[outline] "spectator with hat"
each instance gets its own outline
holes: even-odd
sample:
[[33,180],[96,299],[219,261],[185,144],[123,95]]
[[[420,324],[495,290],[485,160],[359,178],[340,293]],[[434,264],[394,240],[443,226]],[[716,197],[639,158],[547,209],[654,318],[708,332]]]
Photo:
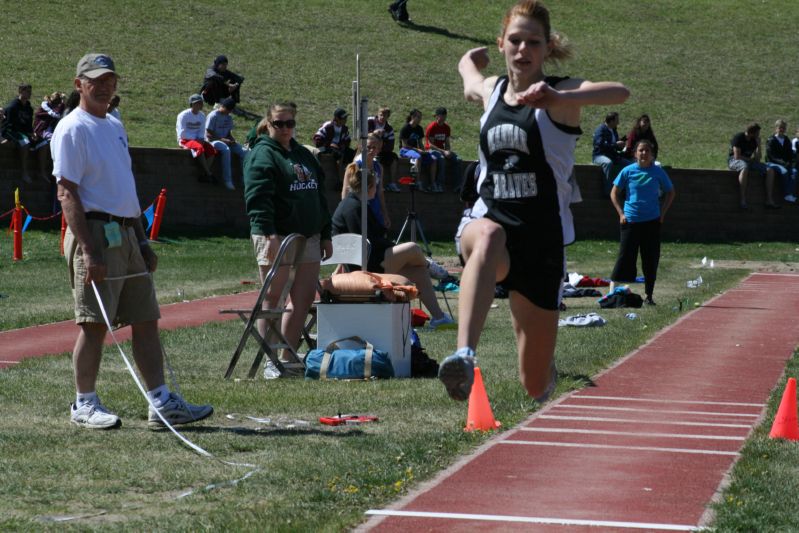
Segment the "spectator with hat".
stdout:
[[319,153],[331,153],[344,167],[352,161],[356,152],[350,147],[351,139],[347,124],[348,113],[342,108],[336,108],[333,114],[333,119],[322,124],[313,137],[314,145],[319,149]]
[[425,128],[425,148],[437,162],[437,174],[436,181],[433,185],[433,192],[443,192],[448,167],[455,183],[454,187],[457,191],[460,186],[460,160],[457,154],[451,150],[451,129],[447,121],[447,109],[439,106],[435,111],[435,119]]
[[177,140],[180,147],[191,150],[192,155],[200,164],[204,172],[199,181],[214,182],[215,179],[211,171],[213,160],[218,151],[205,138],[205,115],[202,111],[203,105],[203,97],[199,94],[194,94],[189,97],[190,107],[178,114],[176,124]]
[[141,211],[131,164],[127,134],[121,122],[107,115],[107,107],[116,90],[118,78],[113,60],[105,54],[86,54],[77,64],[74,86],[80,93],[80,105],[58,123],[52,137],[51,146],[59,197],[68,226],[65,236],[64,248],[74,300],[75,317],[79,330],[73,353],[74,382],[77,394],[70,410],[71,423],[86,429],[110,429],[121,427],[120,417],[104,407],[95,390],[109,324],[131,327],[133,355],[144,384],[149,405],[147,424],[152,429],[165,428],[165,421],[171,425],[193,423],[213,414],[212,405],[194,405],[186,402],[178,392],[169,390],[164,378],[164,361],[158,323],[160,312],[151,273],[157,269],[158,257],[150,246],[141,222]]
[[245,78],[227,69],[229,59],[224,55],[220,55],[215,58],[213,65],[206,70],[203,85],[200,92],[205,102],[212,106],[226,97],[232,97],[237,104],[240,100],[240,87]]
[[232,134],[234,123],[231,114],[237,105],[233,98],[229,97],[220,101],[218,108],[209,113],[205,127],[206,138],[218,152],[221,158],[224,186],[230,190],[235,189],[232,177],[232,161],[231,152],[237,155],[242,162],[246,152],[242,145],[236,142]]

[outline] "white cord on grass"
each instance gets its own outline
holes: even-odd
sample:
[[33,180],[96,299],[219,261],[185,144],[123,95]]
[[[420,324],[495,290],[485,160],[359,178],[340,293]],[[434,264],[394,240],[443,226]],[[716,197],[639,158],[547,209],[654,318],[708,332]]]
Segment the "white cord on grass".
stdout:
[[[247,463],[239,463],[221,460],[209,452],[192,442],[175,429],[163,416],[160,412],[154,405],[148,396],[145,389],[127,357],[121,347],[115,335],[95,282],[93,280],[91,284],[103,317],[116,347],[124,363],[138,388],[147,401],[148,405],[154,410],[165,426],[181,440],[185,444],[200,455],[214,459],[224,464],[231,466],[254,468],[254,470],[235,482],[245,479],[260,469],[254,465]],[[135,274],[129,277],[150,274],[146,272],[142,274]],[[215,486],[208,485],[206,488]],[[187,495],[191,493],[183,493]]]

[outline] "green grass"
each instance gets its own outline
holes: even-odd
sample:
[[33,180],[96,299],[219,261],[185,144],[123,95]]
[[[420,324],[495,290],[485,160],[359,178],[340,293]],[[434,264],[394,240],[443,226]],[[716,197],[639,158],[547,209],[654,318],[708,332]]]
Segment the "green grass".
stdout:
[[[236,485],[226,485],[251,471],[200,457],[179,444],[171,433],[147,431],[144,402],[135,389],[114,347],[106,349],[98,387],[105,403],[123,416],[123,429],[110,432],[81,431],[67,422],[68,403],[74,395],[69,355],[27,360],[0,373],[0,468],[5,482],[0,487],[0,530],[107,529],[189,531],[204,529],[292,531],[300,530],[341,531],[361,522],[366,509],[384,507],[485,440],[487,436],[462,432],[466,405],[449,401],[437,380],[395,380],[371,382],[331,382],[223,380],[222,375],[242,327],[237,321],[163,333],[165,349],[187,399],[214,403],[217,413],[207,422],[185,430],[186,436],[224,461],[255,464],[260,470]],[[656,291],[657,307],[639,309],[637,321],[625,319],[626,309],[601,311],[608,323],[598,337],[595,331],[567,328],[560,331],[556,357],[561,374],[558,394],[585,386],[591,377],[699,303],[736,284],[747,272],[740,269],[697,269],[702,255],[720,262],[744,257],[750,260],[798,262],[799,252],[792,243],[714,245],[665,243]],[[734,482],[719,509],[722,530],[789,529],[799,515],[795,505],[784,500],[771,504],[776,489],[768,481],[776,471],[790,486],[795,452],[790,445],[768,441],[760,428],[733,476]],[[155,282],[165,302],[177,286],[184,286],[188,297],[239,290],[241,280],[255,277],[250,245],[246,239],[183,237],[157,248],[162,262]],[[480,344],[481,365],[496,418],[508,429],[538,408],[519,385],[507,300],[500,300],[490,315]],[[0,300],[4,320],[21,321],[18,308],[31,304],[44,277],[52,278],[50,298],[68,307],[70,301],[55,234],[31,232],[26,239],[28,257],[17,265],[4,258],[0,268],[13,269],[14,297]],[[608,275],[615,257],[616,241],[585,241],[568,248],[569,269],[593,276]],[[375,413],[381,420],[378,424],[349,428],[331,428],[314,423],[318,417],[339,412]],[[455,331],[421,333],[422,343],[430,355],[439,359],[454,347]],[[569,314],[596,310],[594,299],[568,299]],[[685,282],[701,273],[705,283],[697,290],[686,289]],[[435,243],[436,257],[452,256],[451,245]],[[225,257],[226,269],[204,265],[212,256]],[[272,425],[250,421],[245,415],[272,418]],[[67,523],[53,522],[59,517],[87,516]],[[249,350],[237,376],[242,376],[252,354]],[[31,313],[46,322],[51,310]],[[308,421],[290,428],[285,421]],[[192,489],[195,493],[179,500],[177,496]],[[220,485],[212,490],[201,490],[209,484]],[[7,236],[0,244],[6,250]]]
[[[297,138],[305,143],[336,106],[350,107],[356,53],[361,55],[362,95],[369,98],[371,113],[380,105],[390,105],[394,127],[400,127],[409,108],[419,107],[429,121],[436,106],[448,106],[455,150],[468,159],[476,157],[478,106],[464,102],[456,64],[463,53],[471,47],[488,45],[492,53],[488,74],[500,73],[504,66],[494,44],[502,14],[512,2],[414,0],[410,10],[415,26],[401,26],[391,21],[384,2],[374,0],[232,1],[222,11],[218,2],[165,0],[155,3],[88,0],[78,5],[62,0],[52,0],[36,9],[22,9],[6,0],[0,46],[12,60],[0,63],[0,99],[12,98],[20,81],[33,83],[35,105],[46,92],[69,91],[76,61],[90,49],[111,53],[123,78],[120,86],[121,112],[134,146],[176,147],[174,124],[177,113],[187,107],[187,97],[199,88],[204,71],[218,53],[227,54],[231,69],[245,76],[241,107],[262,114],[268,103],[289,98],[299,104]],[[762,124],[764,140],[777,117],[788,120],[790,135],[799,121],[794,100],[799,80],[795,74],[795,21],[799,16],[799,3],[768,0],[754,3],[743,0],[669,0],[641,5],[619,0],[577,2],[566,0],[549,0],[553,25],[575,44],[577,58],[549,72],[600,80],[618,80],[630,87],[632,98],[618,108],[622,119],[620,130],[625,134],[639,113],[650,113],[660,144],[660,160],[675,167],[725,168],[729,139],[752,119]],[[591,133],[609,108],[587,108],[583,121],[584,136],[576,151],[578,163],[590,163]],[[237,131],[241,138],[249,124],[238,120]]]

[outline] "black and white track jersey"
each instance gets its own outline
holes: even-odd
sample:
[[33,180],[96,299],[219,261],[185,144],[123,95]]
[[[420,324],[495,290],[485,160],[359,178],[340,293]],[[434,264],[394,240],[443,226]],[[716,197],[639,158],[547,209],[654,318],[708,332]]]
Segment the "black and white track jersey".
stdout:
[[[567,126],[553,122],[546,111],[525,105],[512,106],[505,102],[503,96],[508,84],[508,78],[504,75],[498,79],[481,122],[479,155],[481,171],[477,186],[480,196],[472,212],[473,217],[487,216],[506,226],[524,226],[561,233],[564,245],[574,241],[573,222],[569,205],[576,191],[570,179],[573,169],[575,143],[582,132],[580,128]],[[545,80],[553,87],[565,78],[549,78]]]

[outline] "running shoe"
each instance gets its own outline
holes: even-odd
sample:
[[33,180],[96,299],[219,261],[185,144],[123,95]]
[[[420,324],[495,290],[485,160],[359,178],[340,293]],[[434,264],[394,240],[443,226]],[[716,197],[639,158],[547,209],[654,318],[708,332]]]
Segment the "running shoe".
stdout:
[[472,355],[462,355],[457,352],[444,359],[439,368],[438,376],[439,380],[443,383],[450,397],[454,400],[463,401],[468,400],[474,380],[474,369],[476,362],[476,358]]
[[442,330],[453,329],[457,327],[457,323],[450,315],[444,314],[441,318],[437,319],[431,319],[427,327],[431,330]]
[[99,402],[93,403],[87,403],[78,408],[75,403],[71,404],[71,422],[78,426],[90,429],[111,429],[121,427],[121,419],[116,415],[110,412]]
[[449,276],[449,272],[441,265],[435,261],[428,257],[426,257],[427,265],[430,276],[435,279],[442,280]]
[[391,192],[397,193],[401,192],[400,186],[395,183],[389,183],[386,187],[386,191]]
[[[185,424],[195,422],[206,418],[213,413],[213,407],[210,405],[196,405],[188,403],[178,394],[170,391],[170,395],[166,402],[160,407],[157,410],[170,425],[174,425]],[[165,427],[164,423],[158,415],[155,409],[150,405],[148,415],[148,427],[152,429],[159,429]]]
[[548,385],[546,389],[543,394],[533,399],[539,403],[543,403],[547,401],[555,390],[557,384],[558,374],[556,366],[553,361],[550,366],[550,380]]

